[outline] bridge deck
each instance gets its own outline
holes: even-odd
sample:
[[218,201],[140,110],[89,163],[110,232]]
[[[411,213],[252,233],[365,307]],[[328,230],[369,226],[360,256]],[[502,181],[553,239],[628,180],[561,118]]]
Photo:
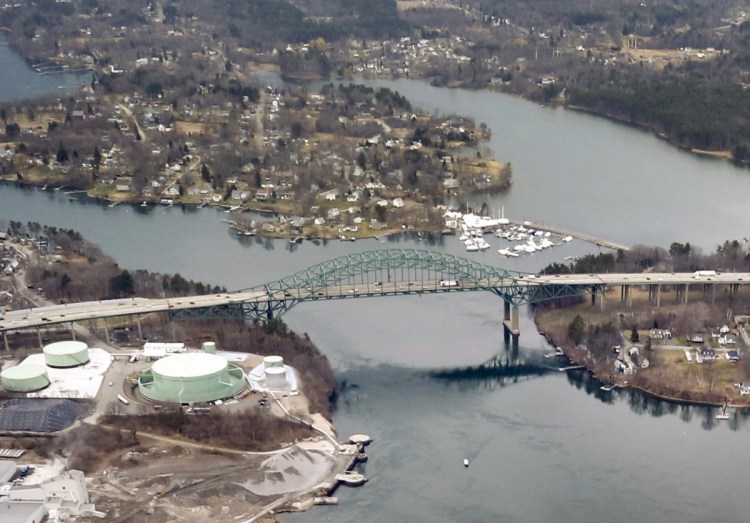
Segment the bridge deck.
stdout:
[[600,288],[608,286],[635,285],[742,284],[750,281],[750,273],[723,273],[698,277],[693,273],[628,273],[624,274],[577,274],[540,276],[519,274],[512,278],[488,278],[471,281],[435,280],[347,283],[319,287],[313,290],[306,288],[294,288],[272,291],[258,290],[164,299],[135,298],[99,301],[47,306],[7,312],[0,316],[0,332],[56,324],[120,316],[147,314],[158,312],[172,312],[234,305],[262,304],[272,302],[296,303],[304,301],[357,297],[486,290],[506,292],[530,293],[538,288],[563,286],[589,288]]

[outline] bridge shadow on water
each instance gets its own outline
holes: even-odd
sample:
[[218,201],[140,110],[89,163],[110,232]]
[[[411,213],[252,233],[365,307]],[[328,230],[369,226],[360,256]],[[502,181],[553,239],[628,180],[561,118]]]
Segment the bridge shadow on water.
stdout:
[[428,372],[428,376],[435,379],[454,383],[465,389],[476,388],[494,388],[498,386],[502,387],[546,375],[551,372],[556,372],[557,368],[544,361],[542,357],[533,355],[525,359],[514,358],[509,355],[498,355],[479,365],[460,368],[435,370]]
[[[645,393],[639,390],[618,388],[611,390],[602,390],[603,383],[585,369],[565,370],[568,383],[604,404],[613,405],[624,403],[636,414],[656,417],[669,416],[678,416],[684,423],[700,422],[700,426],[705,430],[712,430],[724,424],[732,431],[746,430],[750,421],[750,409],[730,409],[730,419],[722,422],[716,419],[716,415],[720,413],[721,407],[688,404],[681,402],[665,400]],[[500,388],[553,374],[558,374],[560,368],[569,365],[569,360],[560,357],[548,358],[535,354],[520,359],[517,352],[511,352],[502,355],[498,355],[479,365],[460,368],[435,370],[425,373],[428,377],[456,387],[461,390],[490,390]]]

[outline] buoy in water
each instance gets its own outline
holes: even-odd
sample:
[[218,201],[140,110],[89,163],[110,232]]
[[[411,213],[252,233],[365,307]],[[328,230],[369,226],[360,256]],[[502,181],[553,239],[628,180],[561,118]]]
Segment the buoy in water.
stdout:
[[464,459],[463,462],[464,467],[469,467],[469,461],[468,459]]

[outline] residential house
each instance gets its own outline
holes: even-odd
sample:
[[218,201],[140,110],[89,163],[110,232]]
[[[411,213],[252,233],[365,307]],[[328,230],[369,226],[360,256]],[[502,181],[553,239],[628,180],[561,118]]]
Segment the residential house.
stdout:
[[255,199],[258,200],[268,200],[272,198],[273,194],[273,190],[269,188],[261,188],[256,191],[255,195]]
[[707,362],[711,362],[715,361],[717,357],[715,349],[703,347],[696,351],[696,362],[699,363]]

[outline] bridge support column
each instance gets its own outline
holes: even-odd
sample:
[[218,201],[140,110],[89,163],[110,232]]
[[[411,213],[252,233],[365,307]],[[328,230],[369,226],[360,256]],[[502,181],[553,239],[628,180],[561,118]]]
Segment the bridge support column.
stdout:
[[632,301],[631,286],[627,285],[622,285],[621,295],[622,297],[622,301],[628,308],[632,307]]
[[655,304],[657,308],[660,307],[660,303],[661,287],[663,287],[659,284],[658,286],[657,284],[656,291]]
[[76,341],[76,337],[75,333],[74,326],[73,322],[70,322],[69,326],[69,330],[73,341]]
[[3,331],[3,339],[5,351],[8,352],[9,350],[9,344],[6,331]]
[[715,303],[716,291],[715,293],[716,287],[716,285],[714,284],[712,285],[711,286],[711,303],[713,304]]
[[605,302],[606,290],[605,286],[600,289],[600,296],[599,300],[600,310],[604,311]]
[[682,289],[681,303],[686,304],[688,303],[688,298],[689,284],[684,284],[683,288]]
[[139,340],[143,340],[142,329],[141,323],[140,321],[140,317],[136,317],[136,321],[138,334],[139,336]]
[[108,330],[107,318],[105,316],[104,321],[104,329],[105,339],[108,345],[109,343],[110,345],[110,339],[109,335]]
[[38,326],[37,329],[37,335],[39,347],[41,350],[43,347],[43,346],[41,334],[41,330]]
[[504,319],[503,323],[506,333],[512,334],[516,343],[520,332],[519,316],[518,307],[514,305],[512,307],[509,302],[505,302],[504,307]]

